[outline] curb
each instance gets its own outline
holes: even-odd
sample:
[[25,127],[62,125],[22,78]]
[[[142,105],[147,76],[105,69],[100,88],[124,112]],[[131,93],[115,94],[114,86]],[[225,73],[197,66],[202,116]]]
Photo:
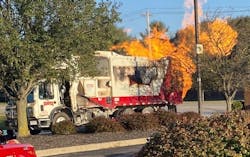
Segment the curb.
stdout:
[[146,139],[148,138],[139,138],[137,139],[128,140],[118,141],[106,142],[100,143],[83,145],[67,147],[57,148],[41,150],[38,150],[36,151],[37,157],[44,157],[56,155],[64,154],[81,152],[88,151],[92,151],[96,150],[113,148],[118,147],[123,147],[128,146],[145,144],[147,140]]

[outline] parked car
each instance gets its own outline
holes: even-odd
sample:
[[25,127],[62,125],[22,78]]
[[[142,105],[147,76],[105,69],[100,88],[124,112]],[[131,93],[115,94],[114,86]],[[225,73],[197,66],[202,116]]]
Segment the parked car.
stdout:
[[13,131],[11,130],[1,130],[0,128],[0,157],[37,157],[35,151],[34,147],[30,144],[23,144],[21,143],[17,140],[14,138],[16,137]]

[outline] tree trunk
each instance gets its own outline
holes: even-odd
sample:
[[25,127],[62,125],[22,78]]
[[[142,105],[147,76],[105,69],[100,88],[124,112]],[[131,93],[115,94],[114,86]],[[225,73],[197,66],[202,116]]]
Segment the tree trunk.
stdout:
[[229,96],[230,97],[226,97],[226,101],[227,109],[226,107],[227,111],[228,112],[232,111],[232,100],[233,98]]
[[20,100],[16,102],[17,107],[18,123],[18,137],[26,137],[30,135],[30,133],[28,127],[27,114],[26,110],[27,106],[27,102],[26,98],[21,98]]

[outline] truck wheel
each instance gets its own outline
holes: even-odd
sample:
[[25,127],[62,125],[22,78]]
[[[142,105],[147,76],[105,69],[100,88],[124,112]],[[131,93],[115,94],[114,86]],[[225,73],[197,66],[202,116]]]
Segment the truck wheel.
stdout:
[[135,111],[134,110],[130,108],[125,108],[127,109],[122,110],[120,114],[123,115],[130,115],[135,113]]
[[146,107],[142,109],[141,113],[144,114],[149,114],[154,112],[154,109],[151,107]]
[[116,118],[120,116],[122,111],[123,110],[119,109],[117,110],[113,113],[112,117],[115,117]]
[[52,124],[53,124],[53,125],[62,121],[66,121],[71,119],[70,118],[67,114],[63,112],[60,112],[58,113],[54,116]]
[[177,112],[177,110],[176,105],[167,105],[168,109],[168,111],[173,112]]

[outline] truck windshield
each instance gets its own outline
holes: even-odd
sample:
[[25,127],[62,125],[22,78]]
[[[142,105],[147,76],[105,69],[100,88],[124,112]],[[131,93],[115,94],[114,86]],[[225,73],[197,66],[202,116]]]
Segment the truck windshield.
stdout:
[[54,98],[53,87],[51,83],[47,82],[42,82],[39,86],[39,98],[42,99],[52,99]]
[[96,67],[98,71],[96,72],[98,72],[97,75],[100,76],[109,76],[109,69],[108,71],[109,67],[109,63],[108,58],[102,57],[96,57]]

